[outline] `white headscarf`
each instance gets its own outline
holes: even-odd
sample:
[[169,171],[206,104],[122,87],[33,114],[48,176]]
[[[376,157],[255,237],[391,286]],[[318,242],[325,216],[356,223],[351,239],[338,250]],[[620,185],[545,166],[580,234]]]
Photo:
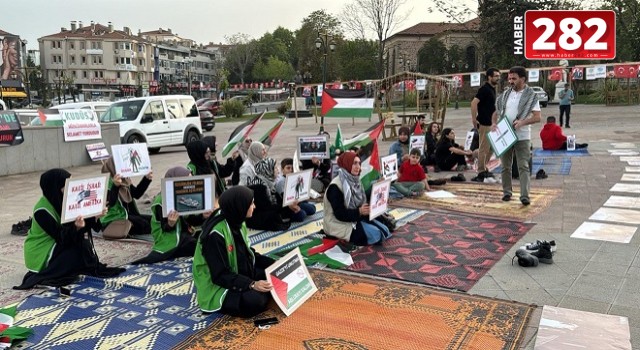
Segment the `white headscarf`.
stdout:
[[263,152],[264,146],[261,142],[255,141],[254,140],[249,147],[248,154],[248,158],[251,164],[255,167],[255,166],[258,162],[264,158]]

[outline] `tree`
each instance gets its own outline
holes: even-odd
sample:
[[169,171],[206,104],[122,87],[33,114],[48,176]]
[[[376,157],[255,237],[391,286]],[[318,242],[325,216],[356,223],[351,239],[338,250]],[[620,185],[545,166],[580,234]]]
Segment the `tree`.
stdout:
[[228,44],[233,47],[227,52],[225,62],[225,68],[234,73],[235,73],[240,82],[244,84],[247,72],[249,72],[254,61],[256,50],[256,42],[251,40],[247,34],[238,33],[225,38]]
[[338,72],[340,77],[345,80],[354,80],[373,79],[377,77],[376,63],[375,59],[377,56],[378,45],[374,40],[357,39],[352,41],[344,40],[337,48],[336,53],[341,64]]
[[288,60],[294,67],[297,62],[297,54],[295,48],[295,42],[296,40],[295,33],[288,29],[282,27],[278,27],[272,33],[274,38],[284,44],[285,49],[286,48],[288,56]]
[[264,63],[260,61],[255,64],[253,71],[253,77],[258,80],[265,81],[275,80],[280,79],[290,79],[295,73],[295,71],[291,64],[287,62],[281,60],[273,56],[268,58],[267,63]]
[[443,74],[447,71],[446,68],[448,63],[443,53],[448,52],[445,46],[437,37],[433,37],[427,41],[418,52],[418,60],[419,64],[418,71],[429,74]]
[[637,0],[606,0],[603,5],[603,8],[615,11],[617,24],[616,29],[616,61],[620,62],[627,61],[640,61],[640,45],[638,45],[638,39],[640,36],[640,2]]
[[[332,35],[339,48],[343,35],[339,20],[335,16],[328,14],[323,10],[319,10],[313,12],[308,16],[302,20],[302,27],[296,31],[295,38],[295,50],[298,60],[294,63],[294,67],[301,72],[309,72],[312,77],[322,77],[323,57],[316,48],[315,43],[319,33],[327,32]],[[338,63],[334,54],[330,53],[327,56],[327,81],[334,79],[338,70]],[[320,53],[324,53],[322,48]]]
[[408,12],[400,15],[399,10],[406,0],[355,0],[351,3],[346,5],[342,13],[341,19],[347,29],[353,33],[358,37],[364,38],[368,30],[373,31],[377,40],[378,45],[377,66],[377,77],[382,78],[384,73],[383,69],[385,46],[385,42],[391,32],[408,17]]
[[285,43],[270,33],[265,33],[261,38],[257,40],[256,45],[256,53],[258,57],[262,63],[266,63],[272,57],[274,57],[281,61],[290,62],[290,53],[286,43]]

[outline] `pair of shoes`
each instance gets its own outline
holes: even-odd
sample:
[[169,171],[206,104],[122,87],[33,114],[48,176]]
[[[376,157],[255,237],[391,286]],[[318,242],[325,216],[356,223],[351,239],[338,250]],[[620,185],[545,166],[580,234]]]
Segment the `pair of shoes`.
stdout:
[[11,234],[13,235],[22,236],[26,236],[28,233],[31,227],[32,223],[32,219],[30,216],[28,219],[23,221],[19,221],[17,224],[13,224],[12,227]]
[[520,247],[520,249],[524,249],[531,252],[539,250],[543,244],[549,244],[551,252],[555,253],[557,246],[555,240],[548,241],[544,240],[536,240],[536,242],[533,242]]
[[451,181],[454,182],[465,182],[466,180],[466,179],[462,173],[457,174],[459,175],[453,176],[451,177]]
[[512,259],[512,266],[513,264],[513,260],[517,258],[518,260],[518,264],[523,267],[534,267],[538,266],[539,262],[539,259],[531,253],[523,249],[518,249],[515,255]]
[[[539,262],[547,264],[553,264],[553,255],[551,243],[547,241],[541,241],[538,245],[538,249],[529,253],[532,255],[538,258]],[[517,249],[520,251],[529,252],[528,250],[524,249]]]
[[502,201],[510,201],[512,196],[508,194],[506,194],[502,197]]
[[493,177],[487,177],[484,179],[484,183],[489,183],[494,184],[499,182],[498,180]]
[[484,177],[480,174],[476,175],[478,176],[473,177],[470,181],[475,182],[484,182]]
[[431,186],[441,186],[446,184],[446,179],[442,178],[437,178],[439,179],[428,180],[428,184]]
[[527,197],[521,199],[521,203],[525,206],[527,206],[531,204],[530,200],[528,199],[530,198],[525,198]]
[[548,176],[544,170],[545,169],[540,169],[536,174],[536,179],[544,179],[548,178]]

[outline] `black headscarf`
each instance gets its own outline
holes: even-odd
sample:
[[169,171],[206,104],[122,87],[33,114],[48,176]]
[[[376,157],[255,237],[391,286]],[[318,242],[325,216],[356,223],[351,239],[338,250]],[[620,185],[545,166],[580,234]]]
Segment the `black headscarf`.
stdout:
[[54,207],[58,214],[62,214],[63,194],[61,190],[65,185],[66,179],[71,177],[71,174],[66,170],[58,168],[54,168],[43,173],[40,178],[40,186],[44,196]]
[[201,140],[210,150],[212,153],[216,153],[216,137],[214,136],[206,136],[201,139]]
[[196,168],[196,175],[204,175],[213,173],[210,163],[206,158],[207,146],[200,140],[196,140],[198,141],[193,141],[187,144],[187,152],[192,164],[194,164]]
[[226,220],[230,227],[235,228],[239,228],[244,221],[245,221],[247,212],[253,201],[254,194],[252,190],[244,186],[235,186],[223,192],[219,199],[219,203],[221,214]]

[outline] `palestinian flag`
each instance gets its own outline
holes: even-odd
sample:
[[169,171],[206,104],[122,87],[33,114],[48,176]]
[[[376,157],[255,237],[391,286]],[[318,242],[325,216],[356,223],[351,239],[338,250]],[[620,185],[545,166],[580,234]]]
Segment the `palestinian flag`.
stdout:
[[285,119],[283,116],[279,121],[260,138],[259,141],[265,145],[265,146],[270,147],[272,146],[274,140],[282,126]]
[[344,146],[347,150],[356,146],[360,148],[360,156],[362,167],[360,178],[365,191],[370,189],[372,185],[381,175],[377,140],[382,132],[384,125],[384,120],[377,123],[373,126],[362,133],[358,134],[354,138],[344,141]]
[[33,333],[32,329],[18,326],[14,326],[14,321],[17,311],[16,306],[0,309],[0,349],[4,349],[10,347],[13,341],[26,339]]
[[58,109],[44,109],[40,108],[37,112],[42,126],[63,126],[63,122]]
[[242,124],[235,129],[231,134],[228,142],[224,147],[222,152],[222,156],[226,157],[229,152],[236,146],[242,143],[246,137],[247,137],[263,116],[265,113],[264,111],[252,119]]
[[278,260],[278,263],[282,262],[278,268],[269,273],[270,280],[273,286],[277,301],[286,308],[282,310],[288,315],[304,302],[307,298],[317,290],[315,285],[308,274],[302,257],[297,248],[284,257]]
[[367,97],[365,90],[344,90],[326,89],[322,95],[322,102],[321,115],[328,117],[343,117],[366,118],[370,118],[371,117],[375,100],[373,97]]

